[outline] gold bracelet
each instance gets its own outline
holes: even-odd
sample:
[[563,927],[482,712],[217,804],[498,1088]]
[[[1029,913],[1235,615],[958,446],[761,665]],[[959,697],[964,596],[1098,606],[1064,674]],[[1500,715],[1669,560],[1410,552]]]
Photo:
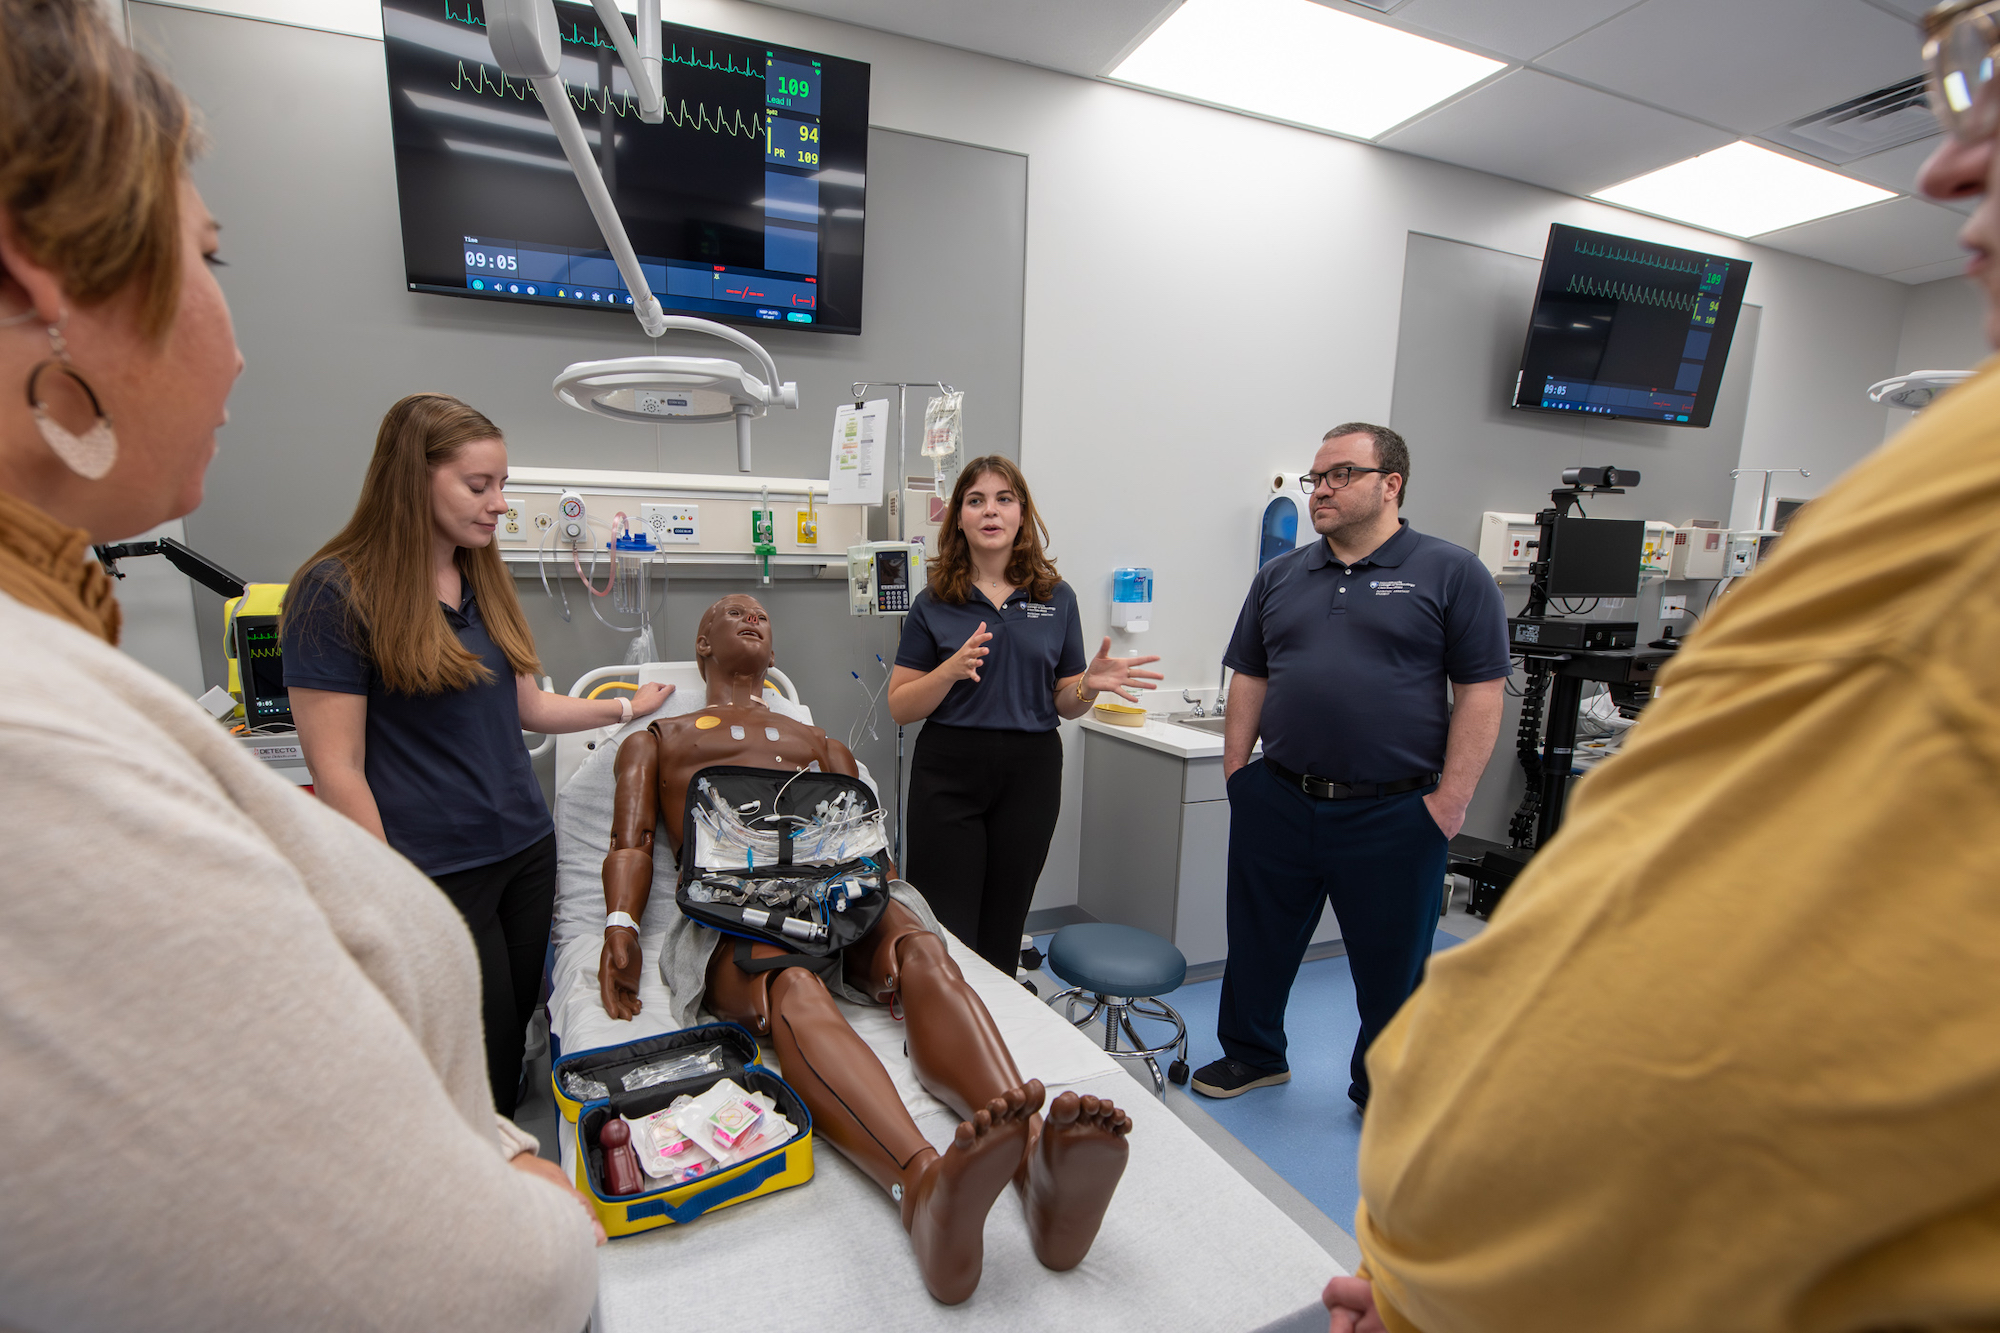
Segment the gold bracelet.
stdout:
[[1090,704],[1094,702],[1098,694],[1094,693],[1088,700],[1083,693],[1083,687],[1087,674],[1080,675],[1077,682],[1075,693],[1079,702]]

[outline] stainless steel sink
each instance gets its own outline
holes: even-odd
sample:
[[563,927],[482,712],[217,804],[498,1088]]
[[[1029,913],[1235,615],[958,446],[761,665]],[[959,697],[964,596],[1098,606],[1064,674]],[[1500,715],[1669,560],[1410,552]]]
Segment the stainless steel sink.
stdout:
[[1219,736],[1225,733],[1226,717],[1197,717],[1190,713],[1175,713],[1168,715],[1166,720],[1172,724]]

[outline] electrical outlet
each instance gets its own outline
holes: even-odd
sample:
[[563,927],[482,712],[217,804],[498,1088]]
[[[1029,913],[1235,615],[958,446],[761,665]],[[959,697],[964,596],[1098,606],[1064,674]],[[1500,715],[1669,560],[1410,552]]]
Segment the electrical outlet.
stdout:
[[518,539],[522,534],[522,517],[518,503],[510,500],[509,506],[501,520],[500,531],[503,539],[510,538]]
[[641,504],[640,517],[647,535],[656,546],[700,544],[700,511],[698,505],[669,504]]
[[816,545],[818,532],[816,512],[809,510],[798,510],[796,513],[797,545]]
[[1662,596],[1660,614],[1662,619],[1676,619],[1686,617],[1688,597],[1684,595]]

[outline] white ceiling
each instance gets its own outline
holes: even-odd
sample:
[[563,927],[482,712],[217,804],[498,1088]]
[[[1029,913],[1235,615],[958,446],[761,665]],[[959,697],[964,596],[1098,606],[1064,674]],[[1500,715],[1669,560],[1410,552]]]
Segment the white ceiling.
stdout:
[[[1504,60],[1512,67],[1470,92],[1382,136],[1381,145],[1582,196],[1742,137],[1809,162],[1814,158],[1764,135],[1790,122],[1921,73],[1917,19],[1934,0],[1374,0],[1317,0],[1329,6]],[[765,0],[781,7],[1088,77],[1105,73],[1172,12],[1178,0]],[[1937,140],[1934,135],[1836,168],[1903,196],[1861,210],[1757,237],[1759,243],[1906,282],[1924,282],[1961,271],[1964,256],[1953,238],[1971,204],[1943,207],[1915,196],[1915,172]]]

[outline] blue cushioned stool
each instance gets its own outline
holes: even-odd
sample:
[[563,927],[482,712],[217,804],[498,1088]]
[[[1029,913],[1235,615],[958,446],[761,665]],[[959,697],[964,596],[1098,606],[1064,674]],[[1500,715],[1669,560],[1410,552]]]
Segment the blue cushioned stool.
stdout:
[[[1163,1101],[1166,1087],[1155,1056],[1175,1050],[1168,1077],[1177,1085],[1188,1082],[1187,1031],[1181,1015],[1156,997],[1176,990],[1185,979],[1186,965],[1183,954],[1166,940],[1139,928],[1106,923],[1063,926],[1053,937],[1045,966],[1072,987],[1050,998],[1050,1006],[1062,1001],[1068,1021],[1081,1028],[1103,1019],[1105,1052],[1119,1059],[1144,1059]],[[1176,1037],[1157,1046],[1145,1047],[1130,1022],[1133,1016],[1173,1023]],[[1092,1009],[1079,1020],[1073,1006],[1085,997],[1092,1001]],[[1120,1049],[1119,1032],[1130,1042],[1130,1048]]]

